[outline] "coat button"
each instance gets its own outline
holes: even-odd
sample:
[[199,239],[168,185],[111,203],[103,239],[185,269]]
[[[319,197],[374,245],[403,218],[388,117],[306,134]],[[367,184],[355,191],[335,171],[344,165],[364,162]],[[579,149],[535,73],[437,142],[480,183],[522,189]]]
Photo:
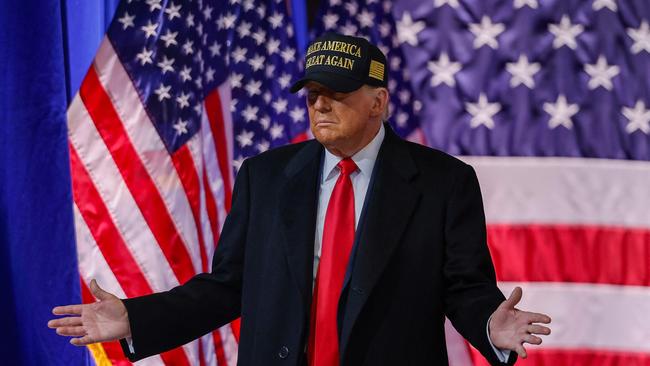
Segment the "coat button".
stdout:
[[289,351],[288,347],[284,346],[282,346],[279,351],[278,354],[278,355],[281,359],[285,359],[287,358],[289,354]]

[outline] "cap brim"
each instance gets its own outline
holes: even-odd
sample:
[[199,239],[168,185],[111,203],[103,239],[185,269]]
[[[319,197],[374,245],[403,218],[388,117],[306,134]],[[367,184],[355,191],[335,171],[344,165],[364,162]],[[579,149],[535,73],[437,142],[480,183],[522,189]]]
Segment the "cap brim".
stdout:
[[364,84],[363,81],[355,80],[348,77],[341,76],[340,74],[325,72],[313,72],[306,76],[300,79],[293,84],[290,89],[290,93],[295,93],[304,87],[308,82],[313,81],[318,83],[336,92],[346,93],[354,91],[360,88]]

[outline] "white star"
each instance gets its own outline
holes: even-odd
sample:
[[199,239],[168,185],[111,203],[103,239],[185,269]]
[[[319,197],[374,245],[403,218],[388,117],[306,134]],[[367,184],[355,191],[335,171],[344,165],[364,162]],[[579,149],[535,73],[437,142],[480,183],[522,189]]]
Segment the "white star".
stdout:
[[251,29],[252,24],[248,22],[244,21],[242,21],[236,30],[239,36],[239,38],[243,39],[245,37],[250,35],[251,33],[250,29]]
[[256,146],[256,147],[260,153],[264,152],[268,150],[270,146],[270,143],[264,140],[261,140]]
[[242,115],[246,122],[250,122],[255,120],[257,119],[257,115],[259,111],[259,107],[248,105],[247,106],[242,112]]
[[238,102],[239,101],[235,98],[233,98],[230,103],[230,109],[233,114],[236,110],[236,106]]
[[295,49],[291,48],[292,47],[287,47],[281,52],[281,56],[284,62],[285,63],[289,63],[295,61]]
[[597,11],[604,8],[607,8],[612,11],[615,12],[617,11],[617,5],[615,1],[616,0],[594,0],[592,4],[592,6],[593,10]]
[[506,69],[512,76],[510,80],[510,86],[514,88],[521,84],[525,85],[527,88],[532,89],[535,85],[534,76],[541,68],[539,63],[529,63],[527,56],[522,54],[519,58],[517,62],[510,62],[506,64]]
[[272,38],[267,42],[266,46],[267,52],[268,55],[272,55],[275,53],[279,52],[280,41],[276,39]]
[[243,7],[245,11],[249,11],[255,7],[255,5],[252,0],[245,0],[243,3]]
[[194,15],[189,13],[186,19],[186,23],[187,27],[191,27],[195,26],[194,17]]
[[252,145],[253,142],[254,132],[250,131],[243,130],[240,134],[236,136],[236,140],[237,140],[241,148]]
[[330,0],[329,2],[330,6],[334,6],[341,5],[341,0]]
[[143,66],[146,64],[150,64],[152,63],[152,59],[153,51],[147,50],[145,47],[141,52],[136,55],[136,59],[140,60],[141,65]]
[[645,135],[650,134],[650,110],[646,109],[645,103],[641,100],[637,100],[634,108],[624,107],[622,109],[622,114],[627,118],[629,122],[626,127],[626,131],[630,134],[638,130],[642,131]]
[[128,27],[132,27],[134,26],[134,22],[133,21],[135,17],[128,14],[126,11],[123,17],[118,19],[118,22],[122,23],[123,27],[123,30],[127,29]]
[[259,16],[259,18],[265,18],[266,10],[266,8],[264,4],[258,4],[256,10]]
[[580,111],[577,104],[568,104],[565,96],[560,93],[555,103],[544,103],[543,108],[550,116],[549,124],[549,128],[553,129],[561,125],[568,129],[572,129],[573,123],[571,117]]
[[183,82],[185,82],[189,80],[192,80],[191,73],[191,68],[187,67],[189,66],[184,66],[180,73],[179,73]]
[[182,48],[183,48],[183,52],[187,55],[195,53],[192,47],[193,46],[193,42],[188,39],[183,45]]
[[412,46],[418,46],[418,41],[417,36],[426,26],[424,21],[418,21],[414,22],[409,12],[405,11],[402,15],[402,18],[396,22],[398,40],[400,44],[407,43]]
[[631,50],[635,55],[643,51],[650,53],[650,27],[647,21],[643,20],[639,28],[638,29],[628,28],[626,33],[634,40],[634,44],[632,45]]
[[514,8],[517,9],[523,8],[524,6],[528,6],[533,9],[537,9],[539,5],[538,4],[538,0],[514,0]]
[[357,15],[357,19],[360,24],[361,28],[368,27],[372,27],[374,24],[374,13],[370,12],[366,9],[363,9],[363,11]]
[[150,12],[157,9],[162,9],[161,3],[160,5],[161,0],[147,0],[145,4],[149,5]]
[[278,78],[278,82],[283,89],[288,87],[291,81],[291,76],[292,75],[285,73],[283,75]]
[[275,140],[276,139],[283,137],[284,127],[283,125],[275,124],[271,127],[270,131],[271,138]]
[[258,80],[250,80],[244,87],[247,92],[249,97],[253,97],[252,96],[261,94],[261,88],[262,82]]
[[255,56],[248,61],[249,64],[255,72],[263,68],[264,66],[265,57],[261,55],[256,54]]
[[285,99],[281,98],[271,104],[277,115],[278,114],[286,112],[288,101]]
[[275,65],[271,64],[267,64],[265,68],[265,75],[267,79],[270,79],[274,78],[275,74]]
[[427,67],[432,74],[431,82],[431,86],[435,87],[443,83],[451,87],[455,86],[455,81],[454,77],[457,72],[461,70],[462,66],[459,62],[451,62],[446,52],[443,52],[440,56],[438,60],[434,61],[429,61]]
[[571,21],[567,15],[563,15],[559,24],[549,24],[549,30],[555,37],[553,43],[553,47],[557,49],[565,45],[570,48],[575,50],[577,46],[576,37],[582,33],[584,28],[581,24],[572,25]]
[[172,32],[168,29],[165,35],[164,35],[159,38],[165,42],[165,47],[168,47],[173,44],[173,45],[177,45],[176,37],[178,33],[179,32]]
[[470,124],[473,129],[481,125],[483,125],[490,129],[494,128],[493,116],[498,113],[501,109],[501,105],[498,103],[489,103],[484,93],[479,94],[478,103],[471,103],[467,102],[465,103],[467,112],[471,114],[472,116]]
[[346,2],[344,5],[344,7],[347,11],[350,17],[351,17],[357,14],[358,8],[358,4],[355,2]]
[[382,37],[388,37],[392,31],[392,27],[391,27],[390,23],[383,21],[385,22],[380,23],[379,28],[380,33]]
[[231,85],[232,88],[240,88],[242,85],[243,74],[233,73],[229,76],[229,81]]
[[252,37],[255,41],[258,46],[265,42],[266,40],[266,33],[263,29],[259,28],[258,31],[252,34]]
[[458,0],[434,0],[434,8],[437,8],[442,6],[446,4],[453,8],[458,8],[459,6],[459,4]]
[[233,28],[237,19],[237,15],[229,12],[223,16],[223,28],[228,29]]
[[182,94],[176,98],[176,102],[178,103],[180,109],[184,109],[184,108],[189,106],[189,99],[190,95],[184,93],[180,93]]
[[357,27],[352,23],[349,21],[347,21],[346,24],[339,29],[342,34],[350,36],[356,35],[357,31]]
[[323,21],[325,29],[328,30],[335,28],[336,25],[339,19],[339,17],[337,14],[328,12],[323,18]]
[[587,64],[584,66],[585,70],[590,77],[588,84],[589,89],[595,89],[601,86],[607,90],[611,90],[613,86],[612,82],[612,78],[619,74],[620,70],[619,66],[615,65],[610,66],[603,55],[600,55],[596,63],[597,64]]
[[171,88],[171,86],[165,86],[165,85],[161,83],[161,85],[153,92],[158,95],[158,100],[161,101],[171,98],[170,92]]
[[303,109],[297,106],[296,106],[289,113],[294,123],[297,123],[303,121],[305,117]]
[[266,104],[272,103],[271,102],[272,96],[270,92],[268,91],[266,91],[263,95],[263,99]]
[[205,20],[209,20],[212,18],[212,14],[213,8],[209,6],[206,6],[203,11],[204,18]]
[[167,72],[169,71],[173,72],[175,70],[172,66],[175,60],[174,58],[169,59],[165,56],[164,56],[162,61],[156,64],[161,68],[163,75]]
[[209,48],[210,53],[212,57],[215,57],[216,55],[220,55],[220,53],[221,45],[214,41],[212,45]]
[[193,108],[196,114],[200,116],[202,115],[203,108],[201,103],[197,104],[193,107]]
[[487,16],[483,16],[480,23],[475,23],[469,24],[469,31],[474,34],[475,38],[473,44],[474,48],[477,49],[485,45],[486,45],[493,49],[498,48],[498,40],[495,38],[505,30],[505,26],[501,23],[492,23],[491,19]]
[[168,19],[171,21],[176,17],[180,18],[180,13],[181,5],[176,6],[172,2],[168,8],[163,11],[168,14]]
[[274,29],[275,29],[282,25],[283,19],[283,14],[276,12],[272,15],[272,16],[267,19],[272,27]]
[[399,127],[405,127],[408,121],[408,114],[402,111],[396,115],[395,121]]
[[263,128],[264,130],[268,130],[270,122],[270,118],[267,116],[269,115],[265,115],[259,119],[259,123]]
[[235,64],[243,61],[247,59],[246,58],[247,49],[238,46],[232,53],[231,56],[235,63]]
[[245,159],[244,157],[240,155],[238,158],[235,159],[234,158],[232,163],[234,168],[238,171],[243,163]]
[[188,126],[188,121],[184,121],[179,119],[177,123],[173,125],[173,127],[176,131],[176,134],[179,136],[188,133],[187,124]]
[[410,93],[407,89],[403,89],[398,92],[398,98],[402,104],[406,104],[410,101],[410,97],[411,97]]
[[210,67],[206,70],[205,75],[207,82],[212,82],[214,79],[215,70],[212,68]]
[[197,88],[202,88],[203,84],[202,83],[202,79],[200,75],[199,77],[197,77],[194,81],[195,84]]
[[145,32],[145,36],[147,39],[152,36],[155,36],[157,32],[158,23],[153,23],[152,25],[151,21],[148,21],[148,24],[144,26],[141,26],[141,29]]
[[396,71],[397,71],[400,69],[401,63],[402,62],[401,58],[397,56],[393,56],[390,60],[390,66],[391,70]]

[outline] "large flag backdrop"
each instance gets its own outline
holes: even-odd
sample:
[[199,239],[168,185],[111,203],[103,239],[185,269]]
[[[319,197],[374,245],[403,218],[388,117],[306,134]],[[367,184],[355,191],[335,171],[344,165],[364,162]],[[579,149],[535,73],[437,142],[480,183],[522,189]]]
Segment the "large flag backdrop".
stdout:
[[[650,365],[650,214],[650,5],[647,1],[483,0],[438,0],[352,1],[328,0],[321,8],[316,29],[364,35],[381,45],[387,53],[392,80],[409,80],[410,91],[393,82],[391,92],[400,99],[393,111],[393,122],[400,128],[406,120],[405,104],[415,107],[422,142],[458,156],[475,167],[481,182],[488,224],[488,236],[500,286],[506,295],[518,284],[525,290],[521,307],[546,312],[553,318],[553,334],[545,338],[542,347],[530,347],[530,358],[520,364],[539,365]],[[468,351],[450,327],[448,334],[451,364],[485,364],[474,350]]]
[[[643,1],[594,0],[590,1],[531,0],[485,1],[440,0],[426,1],[329,1],[322,2],[314,27],[317,32],[330,29],[366,36],[380,44],[389,57],[394,128],[403,136],[463,157],[477,169],[484,193],[490,245],[503,291],[522,283],[525,292],[524,307],[546,311],[554,317],[554,332],[527,362],[540,365],[585,364],[650,364],[648,266],[650,218],[649,160],[649,6]],[[68,109],[68,132],[74,202],[73,209],[84,301],[92,300],[85,286],[92,277],[118,296],[133,296],[167,289],[208,267],[228,205],[234,172],[243,159],[272,147],[309,137],[302,98],[288,94],[286,88],[300,71],[300,57],[288,4],[283,0],[175,1],[122,1],[80,90]],[[236,322],[182,348],[140,362],[144,364],[235,364],[238,332]],[[449,328],[451,364],[482,363]],[[97,361],[127,364],[114,342],[91,348]]]

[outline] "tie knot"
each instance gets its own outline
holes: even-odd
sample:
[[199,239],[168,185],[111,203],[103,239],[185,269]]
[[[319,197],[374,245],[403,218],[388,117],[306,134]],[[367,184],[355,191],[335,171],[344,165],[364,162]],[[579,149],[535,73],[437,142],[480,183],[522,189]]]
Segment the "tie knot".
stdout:
[[357,166],[355,162],[350,158],[345,158],[339,162],[337,166],[338,166],[341,172],[341,174],[345,175],[349,175],[355,171],[356,171],[358,167]]

